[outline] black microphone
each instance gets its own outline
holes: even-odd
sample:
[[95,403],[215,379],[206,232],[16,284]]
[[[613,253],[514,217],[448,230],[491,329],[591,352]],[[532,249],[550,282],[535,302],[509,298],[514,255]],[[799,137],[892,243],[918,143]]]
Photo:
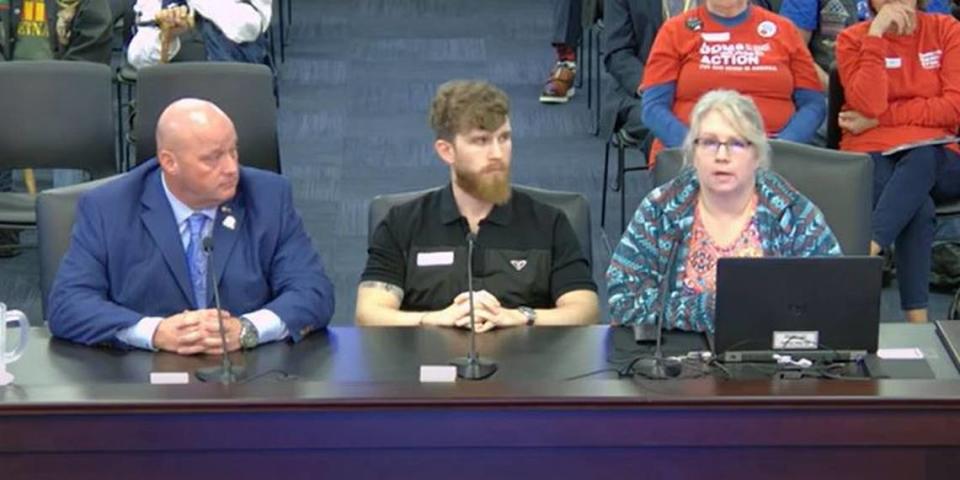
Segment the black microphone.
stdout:
[[[664,357],[662,352],[663,330],[664,318],[666,314],[668,297],[673,278],[674,264],[676,260],[681,241],[679,239],[673,243],[667,265],[667,269],[659,287],[657,308],[656,339],[655,352],[653,358],[640,359],[635,366],[635,371],[648,378],[655,379],[664,379],[678,377],[682,372],[682,366],[679,360]],[[639,338],[639,330],[642,326],[634,325],[634,331],[635,337]]]
[[204,368],[197,370],[196,375],[199,380],[203,382],[219,381],[224,384],[236,383],[242,376],[245,368],[233,365],[228,354],[225,328],[223,320],[218,286],[215,279],[212,257],[213,247],[213,240],[212,236],[203,237],[202,244],[204,254],[207,258],[208,287],[213,288],[214,298],[219,326],[219,332],[223,348],[221,366]]
[[450,363],[456,367],[458,377],[470,380],[480,380],[488,377],[495,373],[498,367],[494,361],[481,359],[477,353],[475,340],[476,336],[473,279],[473,262],[476,234],[470,231],[466,236],[468,250],[467,261],[467,278],[470,324],[470,341],[468,355],[454,359]]

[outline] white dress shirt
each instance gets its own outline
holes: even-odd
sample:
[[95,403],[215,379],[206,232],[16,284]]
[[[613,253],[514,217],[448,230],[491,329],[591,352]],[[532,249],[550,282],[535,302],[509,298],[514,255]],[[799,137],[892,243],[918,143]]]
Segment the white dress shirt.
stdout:
[[[270,28],[272,13],[272,0],[186,0],[186,4],[197,13],[213,23],[234,43],[243,43],[255,40]],[[143,26],[138,28],[128,47],[127,54],[128,62],[135,68],[158,64],[160,60],[160,28],[153,26]],[[162,0],[137,0],[134,9],[137,22],[152,21],[161,9]],[[180,46],[179,38],[171,40],[170,49],[171,59],[179,52]]]

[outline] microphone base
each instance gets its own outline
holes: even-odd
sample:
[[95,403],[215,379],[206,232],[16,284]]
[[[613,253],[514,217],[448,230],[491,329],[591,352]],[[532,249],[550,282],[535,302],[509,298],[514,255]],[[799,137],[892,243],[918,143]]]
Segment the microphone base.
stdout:
[[487,360],[477,357],[460,357],[452,360],[450,364],[455,366],[457,370],[457,377],[469,380],[481,380],[489,377],[497,371],[498,367],[494,361]]
[[245,371],[244,367],[236,365],[232,365],[227,369],[221,366],[204,368],[198,369],[195,373],[196,378],[202,382],[209,383],[213,383],[217,382],[225,384],[237,383],[244,377]]
[[668,379],[678,377],[682,372],[682,366],[679,360],[667,358],[646,358],[639,361],[634,365],[634,371],[636,374],[649,379]]

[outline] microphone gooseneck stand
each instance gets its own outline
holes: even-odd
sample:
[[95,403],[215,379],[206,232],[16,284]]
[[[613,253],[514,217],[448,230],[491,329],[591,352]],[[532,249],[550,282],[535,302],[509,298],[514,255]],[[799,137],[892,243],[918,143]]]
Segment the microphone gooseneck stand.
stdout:
[[662,350],[663,330],[663,323],[667,308],[666,304],[671,285],[673,265],[677,257],[680,241],[674,241],[667,264],[668,268],[660,287],[658,303],[655,352],[652,358],[644,358],[637,360],[634,366],[634,372],[644,377],[652,379],[663,379],[674,378],[682,374],[682,363],[676,359],[664,357]]
[[223,348],[220,367],[210,367],[198,369],[194,375],[202,382],[219,382],[223,384],[237,383],[244,375],[244,367],[232,364],[227,349],[226,334],[222,316],[222,312],[218,287],[213,273],[214,269],[212,263],[213,239],[209,235],[203,239],[203,250],[207,258],[208,284],[212,285],[219,326],[219,332]]
[[458,377],[469,380],[479,380],[487,378],[496,372],[498,367],[495,361],[480,358],[477,352],[476,341],[474,296],[473,279],[473,260],[476,235],[472,232],[467,235],[468,252],[467,265],[467,278],[470,324],[470,331],[469,350],[467,356],[456,358],[449,363],[456,367]]

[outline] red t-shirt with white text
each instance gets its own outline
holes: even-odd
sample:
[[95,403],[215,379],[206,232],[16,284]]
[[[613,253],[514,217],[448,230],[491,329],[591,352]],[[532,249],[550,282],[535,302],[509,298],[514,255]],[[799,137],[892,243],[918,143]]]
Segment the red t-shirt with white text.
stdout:
[[736,26],[728,27],[714,20],[705,7],[701,6],[668,20],[659,31],[646,64],[641,89],[676,81],[676,91],[673,112],[681,122],[688,124],[693,107],[703,94],[713,89],[732,89],[749,96],[754,100],[763,118],[768,134],[774,135],[785,127],[795,110],[793,94],[796,89],[822,90],[811,55],[797,30],[789,20],[759,7],[751,6],[746,20]]

